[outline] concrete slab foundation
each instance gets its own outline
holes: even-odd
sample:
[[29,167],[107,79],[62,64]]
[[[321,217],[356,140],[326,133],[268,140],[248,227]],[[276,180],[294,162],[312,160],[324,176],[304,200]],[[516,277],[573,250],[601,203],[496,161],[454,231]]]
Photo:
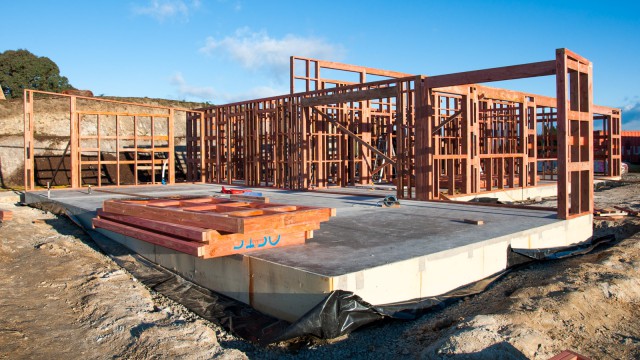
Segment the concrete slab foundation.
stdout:
[[[590,240],[592,233],[592,215],[559,221],[553,211],[478,206],[452,203],[403,201],[400,208],[382,208],[374,206],[381,198],[367,196],[331,194],[322,192],[294,192],[281,190],[259,189],[275,203],[332,207],[337,209],[337,216],[321,226],[306,244],[280,248],[260,250],[246,254],[203,260],[101,229],[99,231],[152,261],[200,285],[242,301],[265,313],[290,321],[295,321],[319,302],[331,291],[339,289],[355,292],[366,301],[376,305],[437,295],[496,273],[507,267],[507,247],[526,248],[556,247]],[[103,191],[96,189],[89,195],[86,190],[56,190],[47,198],[46,192],[29,192],[24,196],[27,203],[52,201],[60,204],[77,217],[84,226],[89,227],[96,210],[105,199],[136,196],[203,195],[219,195],[221,186],[206,184],[167,186],[142,186]],[[483,225],[467,224],[462,219],[483,220]]]

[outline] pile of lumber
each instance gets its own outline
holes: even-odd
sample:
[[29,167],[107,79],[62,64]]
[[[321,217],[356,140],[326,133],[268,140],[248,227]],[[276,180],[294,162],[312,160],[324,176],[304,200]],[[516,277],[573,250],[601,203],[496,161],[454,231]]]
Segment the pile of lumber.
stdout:
[[7,221],[9,221],[13,219],[13,215],[12,211],[6,210],[0,210],[0,222]]
[[321,222],[328,221],[331,216],[335,216],[335,209],[303,206],[268,203],[268,199],[262,198],[239,200],[211,197],[200,197],[187,199],[115,200],[104,200],[103,208],[98,210],[97,217],[93,219],[93,226],[202,258],[211,258],[282,246],[304,244],[307,239],[313,237],[313,230],[319,229]]
[[619,220],[623,218],[628,215],[628,212],[624,211],[619,211],[618,209],[614,208],[606,208],[602,209],[596,208],[594,210],[595,219],[600,220]]

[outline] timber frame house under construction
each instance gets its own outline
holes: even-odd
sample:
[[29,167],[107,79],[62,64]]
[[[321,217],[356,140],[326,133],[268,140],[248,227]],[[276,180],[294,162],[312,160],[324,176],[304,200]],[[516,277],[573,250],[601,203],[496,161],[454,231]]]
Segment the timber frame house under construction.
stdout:
[[[593,170],[595,160],[601,162],[604,176],[620,176],[620,109],[592,105],[592,65],[588,60],[566,49],[557,49],[555,60],[437,76],[419,76],[313,59],[292,57],[290,69],[291,94],[204,108],[204,121],[197,112],[188,114],[187,141],[189,180],[217,183],[240,181],[247,186],[269,186],[299,190],[332,186],[350,186],[375,182],[395,183],[399,199],[437,200],[442,190],[449,194],[469,194],[502,189],[537,186],[541,180],[558,181],[559,217],[564,218],[592,212]],[[555,75],[558,98],[487,87],[476,83]],[[327,69],[357,74],[357,83],[322,78],[321,74]],[[367,76],[389,79],[367,83]]]
[[[174,183],[173,112],[187,111],[186,165],[188,181],[301,190],[385,183],[394,184],[400,199],[438,200],[441,193],[452,195],[482,193],[496,190],[534,187],[546,181],[556,181],[558,188],[558,218],[565,219],[592,213],[594,164],[600,163],[599,171],[605,176],[620,177],[621,109],[593,105],[592,62],[566,49],[557,49],[554,60],[436,76],[414,75],[300,57],[291,57],[290,94],[193,110],[165,108],[158,113],[119,114],[134,118],[133,135],[97,133],[98,146],[87,150],[100,153],[100,140],[132,141],[136,159],[124,164],[156,173],[168,163],[168,184]],[[556,98],[477,85],[481,83],[554,75],[557,91]],[[71,96],[71,187],[81,187],[82,137],[78,131],[84,115],[74,107],[76,96]],[[33,189],[33,129],[33,90],[25,90],[25,188]],[[146,117],[167,122],[166,133],[137,138],[135,118]],[[322,77],[324,73],[342,75],[352,80],[335,80]],[[138,152],[151,154],[145,162],[138,160]],[[138,140],[150,141],[150,147],[140,148]],[[164,154],[168,161],[156,160],[155,152]],[[122,166],[118,156],[114,162]],[[157,140],[163,145],[154,147]]]

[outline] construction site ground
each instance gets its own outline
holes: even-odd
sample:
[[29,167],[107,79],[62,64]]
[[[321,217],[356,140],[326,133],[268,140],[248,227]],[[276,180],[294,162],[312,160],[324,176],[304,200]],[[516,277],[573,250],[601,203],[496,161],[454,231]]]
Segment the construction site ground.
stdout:
[[[247,358],[445,358],[461,356],[467,359],[547,359],[567,348],[592,358],[640,358],[640,234],[640,218],[631,216],[610,220],[594,220],[595,236],[615,233],[619,240],[583,256],[529,265],[512,271],[480,295],[470,297],[411,322],[393,321],[381,322],[337,339],[323,340],[307,338],[261,347],[238,338],[216,325],[199,318],[180,305],[150,291],[98,250],[89,237],[67,218],[17,204],[17,196],[12,192],[0,193],[0,210],[13,210],[13,220],[1,223],[0,231],[0,358],[176,358],[195,359],[218,358],[238,359]],[[612,181],[599,185],[595,196],[596,208],[603,208],[617,205],[640,210],[640,174],[630,174],[621,182]]]

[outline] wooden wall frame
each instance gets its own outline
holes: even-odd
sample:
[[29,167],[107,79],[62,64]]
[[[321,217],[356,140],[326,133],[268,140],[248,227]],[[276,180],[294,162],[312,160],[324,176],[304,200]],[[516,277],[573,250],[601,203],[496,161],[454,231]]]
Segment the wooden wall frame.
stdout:
[[[97,168],[97,178],[92,183],[96,187],[125,185],[122,180],[121,171],[123,166],[131,167],[134,178],[132,183],[126,185],[156,184],[162,181],[157,179],[165,166],[165,183],[175,184],[175,136],[174,132],[175,112],[180,111],[189,111],[192,117],[203,116],[202,112],[179,108],[150,105],[89,97],[62,94],[25,89],[24,94],[24,182],[25,190],[35,190],[35,128],[40,116],[34,109],[34,103],[43,97],[66,97],[69,102],[69,123],[68,146],[60,160],[62,162],[68,150],[70,166],[69,187],[78,188],[86,186],[86,177],[82,171],[88,167]],[[114,180],[112,184],[105,184],[102,178],[103,168],[107,166],[115,166]],[[139,111],[104,110],[117,105],[134,106]],[[138,177],[141,172],[145,172],[151,181],[142,182]],[[105,153],[111,153],[113,158],[105,159]]]
[[[619,132],[620,110],[601,106],[595,111],[582,111],[575,121],[576,110],[566,110],[562,99],[578,99],[585,109],[594,109],[590,87],[591,70],[588,61],[565,49],[558,49],[563,55],[547,61],[436,76],[421,76],[301,57],[291,57],[290,94],[205,108],[205,124],[191,124],[189,128],[206,130],[200,141],[193,136],[193,148],[206,155],[196,163],[206,171],[194,170],[190,180],[296,189],[319,188],[368,184],[378,181],[396,184],[398,198],[426,200],[439,199],[443,194],[459,195],[536,186],[542,181],[559,181],[559,195],[567,200],[559,206],[558,217],[565,218],[586,214],[590,210],[587,179],[593,177],[593,158],[585,155],[577,160],[571,154],[594,151],[592,120],[606,116],[607,141],[596,143],[607,156],[606,176],[619,176]],[[558,98],[488,87],[479,83],[555,75]],[[566,64],[567,73],[579,72],[577,83],[570,80],[564,86],[558,73]],[[327,76],[327,70],[349,73],[356,78],[349,80]],[[367,75],[387,78],[379,81],[367,82]],[[566,129],[579,126],[578,135]]]

